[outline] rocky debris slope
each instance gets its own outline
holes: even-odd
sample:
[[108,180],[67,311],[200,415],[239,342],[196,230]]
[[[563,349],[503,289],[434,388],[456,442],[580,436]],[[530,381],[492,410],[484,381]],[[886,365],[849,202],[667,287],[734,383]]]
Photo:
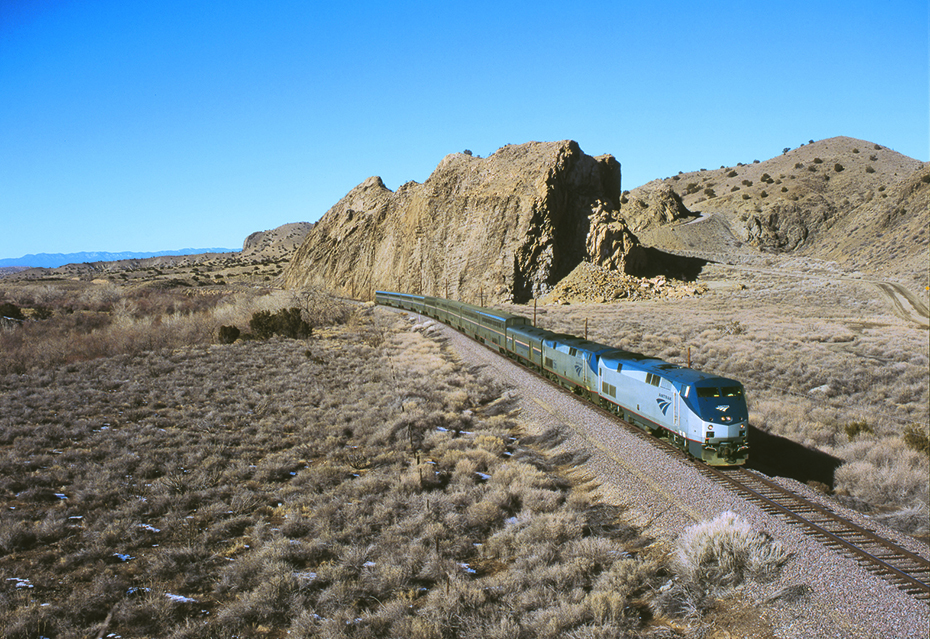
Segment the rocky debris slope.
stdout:
[[368,298],[378,289],[398,290],[468,301],[521,301],[546,293],[584,259],[617,270],[632,270],[644,256],[638,241],[620,217],[621,172],[619,163],[611,156],[592,157],[584,154],[575,141],[507,145],[486,159],[459,152],[445,157],[424,183],[409,182],[391,192],[378,177],[368,178],[328,211],[309,234],[284,274],[286,287],[315,286],[346,296]]
[[543,303],[569,304],[582,303],[598,303],[622,300],[633,301],[664,298],[680,298],[691,297],[705,293],[709,289],[703,284],[687,283],[668,279],[662,275],[651,278],[635,277],[586,262],[582,262],[550,292],[541,299]]

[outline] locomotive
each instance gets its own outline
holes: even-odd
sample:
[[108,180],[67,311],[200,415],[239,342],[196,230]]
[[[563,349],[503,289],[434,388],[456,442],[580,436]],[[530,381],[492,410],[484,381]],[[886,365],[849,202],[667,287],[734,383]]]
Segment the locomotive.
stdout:
[[693,457],[709,465],[728,466],[745,464],[748,457],[748,410],[743,386],[739,382],[570,335],[556,333],[534,326],[526,317],[465,303],[427,296],[377,290],[375,297],[377,304],[418,312],[451,326],[475,340],[517,361],[611,411],[622,419],[657,436],[666,438]]

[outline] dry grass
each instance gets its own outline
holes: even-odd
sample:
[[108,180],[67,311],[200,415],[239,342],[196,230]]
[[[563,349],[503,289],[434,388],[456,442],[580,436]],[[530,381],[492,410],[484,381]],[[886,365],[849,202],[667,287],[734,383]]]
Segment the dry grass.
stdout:
[[23,308],[29,321],[0,327],[0,373],[21,373],[47,369],[53,366],[124,354],[136,354],[160,349],[215,342],[221,325],[238,326],[246,333],[252,313],[260,311],[276,311],[283,307],[301,308],[303,317],[314,326],[345,322],[350,314],[349,306],[314,291],[290,292],[253,288],[204,291],[184,286],[166,286],[157,281],[140,287],[121,287],[110,282],[98,283],[67,282],[63,283],[3,287],[1,298]]
[[[546,455],[546,444],[559,437],[522,438],[507,393],[450,360],[442,344],[389,314],[364,306],[343,327],[318,329],[311,341],[275,339],[224,345],[206,343],[125,353],[4,374],[0,396],[0,542],[0,633],[5,637],[129,637],[336,636],[473,637],[649,636],[662,630],[651,617],[649,601],[666,576],[665,557],[624,522],[621,510],[599,503],[591,485],[574,485],[562,475],[561,458]],[[210,312],[217,323],[229,322],[235,309],[217,303]]]
[[[927,538],[928,476],[928,347],[926,330],[906,323],[892,315],[873,287],[862,283],[783,278],[767,273],[744,272],[735,279],[732,272],[711,266],[702,278],[721,292],[697,298],[580,306],[546,306],[538,309],[538,324],[546,329],[582,335],[587,318],[589,338],[685,365],[689,356],[694,367],[739,379],[748,389],[752,423],[761,429],[827,452],[846,462],[836,474],[834,487],[837,495],[851,505],[881,517],[912,535]],[[508,307],[517,312],[532,317],[532,307]]]

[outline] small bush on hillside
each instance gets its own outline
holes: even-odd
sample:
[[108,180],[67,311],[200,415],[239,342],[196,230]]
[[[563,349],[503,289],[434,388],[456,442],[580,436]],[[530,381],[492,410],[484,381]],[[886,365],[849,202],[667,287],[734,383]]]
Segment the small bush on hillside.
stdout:
[[917,425],[910,425],[906,427],[903,438],[906,445],[910,448],[926,455],[930,455],[930,431],[926,425],[922,428]]
[[226,344],[230,344],[236,341],[240,335],[240,330],[234,326],[220,326],[218,333],[218,339],[220,343]]
[[14,304],[9,302],[6,302],[0,305],[0,317],[4,317],[23,321],[24,317],[20,308]]
[[288,309],[282,309],[275,313],[268,311],[261,311],[255,312],[249,322],[249,326],[254,336],[260,339],[267,339],[275,335],[296,339],[311,337],[313,326],[301,318],[301,308],[293,307]]
[[843,165],[839,164],[841,163],[836,163],[834,167],[835,172],[837,172],[838,173],[843,171],[844,169]]
[[871,425],[864,421],[855,421],[846,424],[844,429],[849,439],[852,440],[858,435],[865,433],[866,434],[874,434],[874,430]]

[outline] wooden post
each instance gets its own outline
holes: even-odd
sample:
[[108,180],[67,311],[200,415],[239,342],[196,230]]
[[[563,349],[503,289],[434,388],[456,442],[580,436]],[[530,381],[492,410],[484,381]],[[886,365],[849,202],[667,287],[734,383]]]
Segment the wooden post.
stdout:
[[691,369],[691,349],[690,344],[687,348],[687,367]]
[[584,338],[587,342],[588,338],[588,320],[589,319],[585,318]]
[[534,296],[534,304],[533,323],[533,327],[536,327],[537,321],[537,300]]

